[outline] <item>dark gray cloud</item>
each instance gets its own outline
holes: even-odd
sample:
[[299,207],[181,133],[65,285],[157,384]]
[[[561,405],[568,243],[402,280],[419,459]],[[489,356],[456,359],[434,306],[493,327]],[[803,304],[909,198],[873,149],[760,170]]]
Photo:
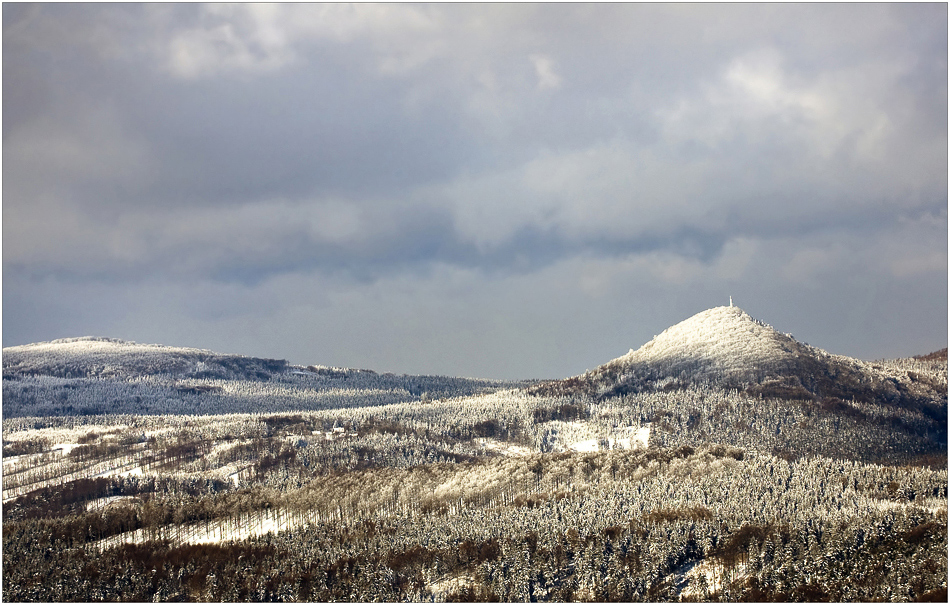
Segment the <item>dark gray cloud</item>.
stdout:
[[653,333],[734,294],[750,313],[832,351],[866,357],[921,353],[947,344],[947,7],[939,4],[557,5],[142,5],[4,4],[3,195],[4,346],[86,333],[389,370],[493,376],[557,376],[581,371],[645,342]]

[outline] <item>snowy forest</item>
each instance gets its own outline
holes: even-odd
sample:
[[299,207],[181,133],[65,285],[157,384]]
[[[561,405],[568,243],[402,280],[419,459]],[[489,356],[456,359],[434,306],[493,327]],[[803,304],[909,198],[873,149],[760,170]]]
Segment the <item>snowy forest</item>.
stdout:
[[[405,376],[256,359],[102,339],[72,339],[3,350],[3,601],[941,601],[947,600],[947,350],[918,358],[859,362],[790,344],[731,312],[720,312],[711,337],[696,329],[666,332],[644,349],[567,380],[508,382],[429,376]],[[752,347],[754,371],[737,366],[735,345],[693,361],[670,343],[684,334],[723,343],[741,332],[744,346],[773,339],[798,360],[796,365]],[[659,359],[657,351],[674,351],[676,363]]]

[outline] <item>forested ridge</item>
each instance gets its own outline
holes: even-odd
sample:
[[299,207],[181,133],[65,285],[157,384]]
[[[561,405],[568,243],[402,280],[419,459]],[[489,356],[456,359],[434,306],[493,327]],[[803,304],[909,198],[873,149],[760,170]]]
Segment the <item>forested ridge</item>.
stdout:
[[[118,341],[79,339],[64,342],[96,354],[82,360],[50,354],[4,356],[3,485],[3,600],[8,601],[289,601],[943,601],[947,599],[947,353],[870,363],[856,362],[843,375],[860,387],[854,397],[806,374],[749,373],[736,362],[700,356],[648,367],[643,354],[565,381],[526,384],[377,374],[368,370],[270,365],[256,360],[219,363],[212,352],[173,349],[173,361],[161,360],[161,351]],[[683,331],[670,330],[652,349],[677,352]],[[759,325],[741,329],[794,349]],[[112,363],[102,349],[117,346],[125,353]],[[719,311],[716,317],[731,322],[739,313]]]

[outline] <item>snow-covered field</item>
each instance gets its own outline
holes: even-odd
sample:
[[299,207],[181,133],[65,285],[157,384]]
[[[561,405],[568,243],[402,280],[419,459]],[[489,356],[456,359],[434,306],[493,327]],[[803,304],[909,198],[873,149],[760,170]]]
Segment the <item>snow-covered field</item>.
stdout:
[[524,456],[530,454],[533,450],[525,446],[510,443],[489,438],[480,438],[475,441],[488,451],[496,452],[503,455],[516,456]]
[[635,449],[648,447],[650,432],[650,424],[648,423],[641,427],[628,427],[615,430],[610,436],[573,442],[568,445],[567,449],[578,452],[595,452],[603,450],[622,449]]

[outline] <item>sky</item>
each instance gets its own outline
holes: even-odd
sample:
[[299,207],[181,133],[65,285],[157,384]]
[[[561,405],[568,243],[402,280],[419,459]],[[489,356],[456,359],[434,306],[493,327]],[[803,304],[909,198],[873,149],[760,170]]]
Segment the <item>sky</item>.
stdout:
[[814,346],[867,360],[923,354],[948,346],[948,8],[946,4],[208,4],[3,4],[2,346],[92,335],[384,372],[499,378],[560,378],[584,372],[640,346],[671,325],[732,299],[751,315]]

